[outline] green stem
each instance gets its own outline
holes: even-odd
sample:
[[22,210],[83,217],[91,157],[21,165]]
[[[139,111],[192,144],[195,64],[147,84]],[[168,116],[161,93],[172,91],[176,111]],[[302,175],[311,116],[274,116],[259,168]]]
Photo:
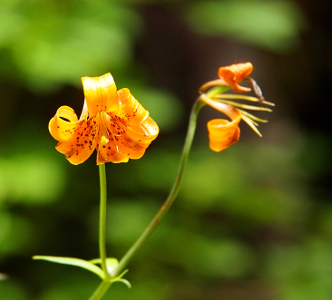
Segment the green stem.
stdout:
[[119,263],[119,264],[112,274],[111,274],[113,278],[119,275],[124,269],[135,254],[141,247],[154,231],[160,223],[163,218],[173,203],[175,199],[178,194],[182,181],[186,165],[195,133],[197,121],[197,117],[200,110],[204,105],[204,103],[198,99],[193,107],[191,112],[187,134],[183,149],[181,158],[180,165],[176,179],[170,192],[165,202],[146,229],[122,258]]
[[225,92],[231,88],[229,86],[221,85],[219,86],[217,86],[211,89],[206,93],[205,94],[208,98],[212,98],[218,94],[224,93]]
[[112,283],[109,281],[105,281],[105,280],[101,282],[101,283],[90,298],[88,299],[91,300],[98,300],[102,298],[109,288]]
[[100,205],[99,228],[99,248],[101,264],[102,269],[104,274],[104,278],[93,294],[88,300],[98,300],[102,298],[109,288],[112,282],[110,280],[110,276],[107,269],[107,265],[106,261],[107,257],[106,250],[106,219],[107,197],[107,190],[106,175],[105,164],[100,164],[99,167],[100,191]]
[[107,190],[106,177],[105,164],[100,164],[99,166],[100,188],[100,204],[99,237],[99,249],[101,262],[101,266],[104,273],[105,279],[106,280],[107,280],[111,277],[110,276],[107,270],[106,257],[107,259],[106,250],[106,219],[107,197]]

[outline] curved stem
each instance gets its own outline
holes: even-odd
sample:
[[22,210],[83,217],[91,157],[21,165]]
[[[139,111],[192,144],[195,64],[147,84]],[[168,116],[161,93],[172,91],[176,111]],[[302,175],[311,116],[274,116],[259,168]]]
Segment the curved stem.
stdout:
[[154,231],[157,227],[173,203],[175,199],[178,194],[182,181],[186,165],[195,133],[197,121],[197,117],[200,110],[205,104],[198,98],[192,109],[190,117],[188,129],[187,134],[184,145],[180,162],[180,165],[176,179],[170,192],[165,202],[146,229],[122,258],[119,263],[117,267],[110,276],[115,277],[119,275],[127,265],[136,252],[137,252]]
[[107,270],[106,259],[107,258],[106,251],[106,218],[107,196],[107,190],[106,177],[105,164],[100,164],[99,166],[100,188],[100,204],[99,237],[99,249],[101,262],[101,266],[104,273],[105,278],[104,279],[106,280],[110,278],[110,276]]

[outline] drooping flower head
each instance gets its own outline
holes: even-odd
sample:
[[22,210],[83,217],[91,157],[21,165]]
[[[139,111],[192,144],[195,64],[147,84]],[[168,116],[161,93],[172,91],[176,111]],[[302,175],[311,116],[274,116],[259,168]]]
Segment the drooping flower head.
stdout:
[[[246,110],[266,111],[271,113],[271,109],[261,106],[264,105],[274,106],[274,104],[265,100],[258,85],[253,79],[247,76],[253,71],[253,67],[251,63],[244,63],[235,64],[225,67],[219,67],[218,74],[219,79],[208,82],[201,87],[200,90],[201,95],[199,99],[204,103],[223,113],[229,117],[231,121],[224,119],[215,119],[208,122],[207,126],[209,134],[209,145],[212,150],[218,152],[223,150],[239,140],[240,134],[239,124],[242,118],[260,137],[261,135],[257,128],[258,124],[257,122],[268,122],[265,120],[257,117],[247,112]],[[214,93],[210,96],[209,93],[203,93],[209,88],[219,86],[223,86],[231,88],[235,92],[248,92],[252,90],[246,87],[240,86],[239,83],[244,80],[249,80],[253,87],[256,97],[246,96],[246,95]],[[249,105],[233,101],[231,100],[242,100],[260,103],[260,106]]]
[[56,149],[66,157],[72,164],[76,165],[82,163],[88,159],[96,148],[97,153],[97,165],[108,162],[118,163],[121,162],[126,162],[130,159],[138,159],[142,157],[146,149],[157,136],[159,132],[158,126],[149,116],[149,112],[145,110],[142,106],[132,95],[128,89],[124,88],[118,91],[111,74],[107,73],[99,77],[83,77],[82,81],[85,99],[82,113],[79,120],[72,107],[64,106],[60,107],[53,118],[49,121],[49,130],[51,134],[58,142]]

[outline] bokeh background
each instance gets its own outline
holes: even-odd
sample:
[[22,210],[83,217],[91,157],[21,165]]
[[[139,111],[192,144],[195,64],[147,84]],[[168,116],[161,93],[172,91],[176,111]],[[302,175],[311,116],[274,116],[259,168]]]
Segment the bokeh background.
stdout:
[[253,76],[261,86],[267,100],[276,103],[273,114],[262,114],[270,122],[260,127],[263,138],[258,137],[242,123],[240,142],[220,153],[214,153],[208,147],[206,121],[217,114],[207,107],[202,110],[192,151],[179,197],[158,229],[130,264],[126,277],[134,286],[130,290],[120,283],[114,284],[104,299],[167,300],[195,300],[216,299],[239,300],[282,300],[331,299],[332,295],[331,108],[332,56],[331,1],[244,1],[70,0],[0,0],[0,298],[6,300],[52,300],[87,299],[99,283],[97,276],[82,269],[32,260],[33,255],[69,256],[90,259],[98,257],[98,219],[99,193],[98,170],[95,164],[95,154],[84,164],[77,166],[70,165],[54,148],[57,142],[48,134],[47,123],[61,105],[72,106],[79,115],[83,101],[83,93],[80,80],[81,76],[98,76],[110,71],[115,78],[118,88],[128,87],[160,126],[160,136],[151,145],[142,159],[119,165],[107,164],[109,200],[108,205],[107,245],[109,256],[120,258],[147,225],[165,199],[175,177],[190,111],[200,85],[215,78],[219,66],[249,61],[254,65]]

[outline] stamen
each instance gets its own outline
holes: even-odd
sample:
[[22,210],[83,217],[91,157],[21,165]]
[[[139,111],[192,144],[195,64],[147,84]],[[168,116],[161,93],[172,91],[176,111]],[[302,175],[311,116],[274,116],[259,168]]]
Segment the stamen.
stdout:
[[114,143],[116,147],[117,152],[119,153],[119,148],[115,137],[113,132],[111,130],[111,133]]
[[[260,100],[258,98],[250,96],[235,94],[218,94],[220,95],[215,95],[214,98],[228,99],[232,99],[245,100],[253,102],[260,102]],[[271,106],[275,106],[275,104],[271,102],[265,101],[264,99],[264,101],[260,103]]]
[[251,110],[260,111],[272,112],[272,110],[268,108],[259,106],[246,105],[246,104],[239,103],[232,101],[225,100],[221,98],[219,98],[221,99],[217,101],[219,101],[233,106],[238,107],[245,109]]
[[250,118],[243,114],[241,116],[242,120],[246,122],[258,136],[262,137],[262,135],[257,128],[253,122]]
[[258,122],[265,123],[269,122],[267,120],[259,118],[251,114],[244,110],[240,109],[238,109],[241,113],[245,115],[251,119],[256,121]]

